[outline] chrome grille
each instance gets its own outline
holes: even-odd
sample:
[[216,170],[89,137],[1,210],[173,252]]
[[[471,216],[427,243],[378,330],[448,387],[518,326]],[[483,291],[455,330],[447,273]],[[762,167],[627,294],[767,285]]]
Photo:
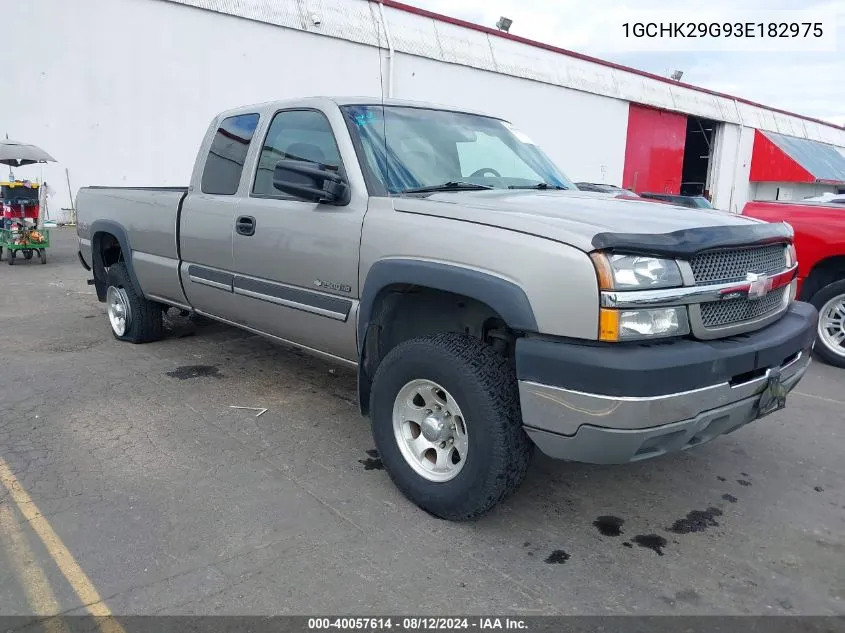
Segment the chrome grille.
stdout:
[[788,290],[788,286],[784,286],[769,293],[763,298],[756,300],[750,300],[743,298],[724,301],[704,303],[700,305],[703,325],[708,328],[718,327],[753,320],[774,313],[783,305],[784,295]]
[[781,272],[786,268],[786,252],[783,244],[705,252],[690,259],[689,263],[692,269],[696,285],[704,285],[745,280],[749,272],[760,274],[773,274]]

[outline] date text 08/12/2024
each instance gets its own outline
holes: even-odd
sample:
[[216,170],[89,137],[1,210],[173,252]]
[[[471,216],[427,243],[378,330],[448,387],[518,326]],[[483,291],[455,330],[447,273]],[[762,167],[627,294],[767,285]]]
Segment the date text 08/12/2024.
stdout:
[[339,617],[318,618],[308,619],[308,630],[316,631],[341,630],[389,630],[406,631],[429,630],[470,630],[474,629],[483,630],[528,630],[528,624],[523,620],[518,618],[500,617],[477,617],[473,618],[461,617],[450,618],[446,617],[403,617],[399,618],[383,617],[366,618],[358,617],[345,618]]

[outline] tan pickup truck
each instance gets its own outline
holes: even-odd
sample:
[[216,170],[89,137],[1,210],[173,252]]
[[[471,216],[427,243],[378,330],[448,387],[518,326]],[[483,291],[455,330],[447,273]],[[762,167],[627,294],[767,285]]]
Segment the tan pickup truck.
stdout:
[[692,448],[779,409],[808,366],[818,315],[812,306],[794,300],[797,267],[790,226],[709,210],[688,209],[631,197],[579,191],[529,137],[499,118],[419,103],[348,98],[313,98],[240,107],[216,116],[204,137],[188,188],[82,188],[77,199],[80,261],[90,271],[115,338],[139,344],[162,337],[162,311],[175,307],[225,322],[357,368],[361,412],[370,417],[376,446],[392,480],[414,503],[447,520],[471,519],[492,508],[522,482],[535,446],[555,458],[604,464],[625,463]]

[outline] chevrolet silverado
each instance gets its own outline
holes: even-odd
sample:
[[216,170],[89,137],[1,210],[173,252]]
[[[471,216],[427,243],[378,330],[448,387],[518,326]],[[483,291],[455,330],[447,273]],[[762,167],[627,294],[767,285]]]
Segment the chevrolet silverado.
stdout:
[[172,307],[218,320],[352,367],[357,371],[360,411],[369,417],[376,446],[389,476],[410,500],[435,515],[452,520],[476,518],[505,498],[524,478],[535,446],[554,458],[604,464],[629,463],[695,447],[778,410],[808,368],[818,315],[813,306],[795,300],[797,266],[791,227],[711,210],[681,208],[631,197],[579,191],[530,137],[500,118],[427,104],[366,98],[311,98],[241,107],[215,116],[201,144],[189,185],[183,188],[82,188],[77,196],[79,256],[105,306],[111,331],[118,340],[143,344],[163,337],[162,313]]

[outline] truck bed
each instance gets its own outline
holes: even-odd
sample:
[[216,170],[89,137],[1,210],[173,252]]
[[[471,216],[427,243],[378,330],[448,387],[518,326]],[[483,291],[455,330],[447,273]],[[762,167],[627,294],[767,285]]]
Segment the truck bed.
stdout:
[[131,257],[137,277],[144,280],[142,291],[146,296],[181,303],[185,300],[179,280],[178,218],[182,202],[188,191],[188,187],[86,187],[80,189],[77,198],[77,219],[82,257],[91,264],[91,238],[99,229],[114,234],[118,231],[125,233],[126,242],[131,245]]

